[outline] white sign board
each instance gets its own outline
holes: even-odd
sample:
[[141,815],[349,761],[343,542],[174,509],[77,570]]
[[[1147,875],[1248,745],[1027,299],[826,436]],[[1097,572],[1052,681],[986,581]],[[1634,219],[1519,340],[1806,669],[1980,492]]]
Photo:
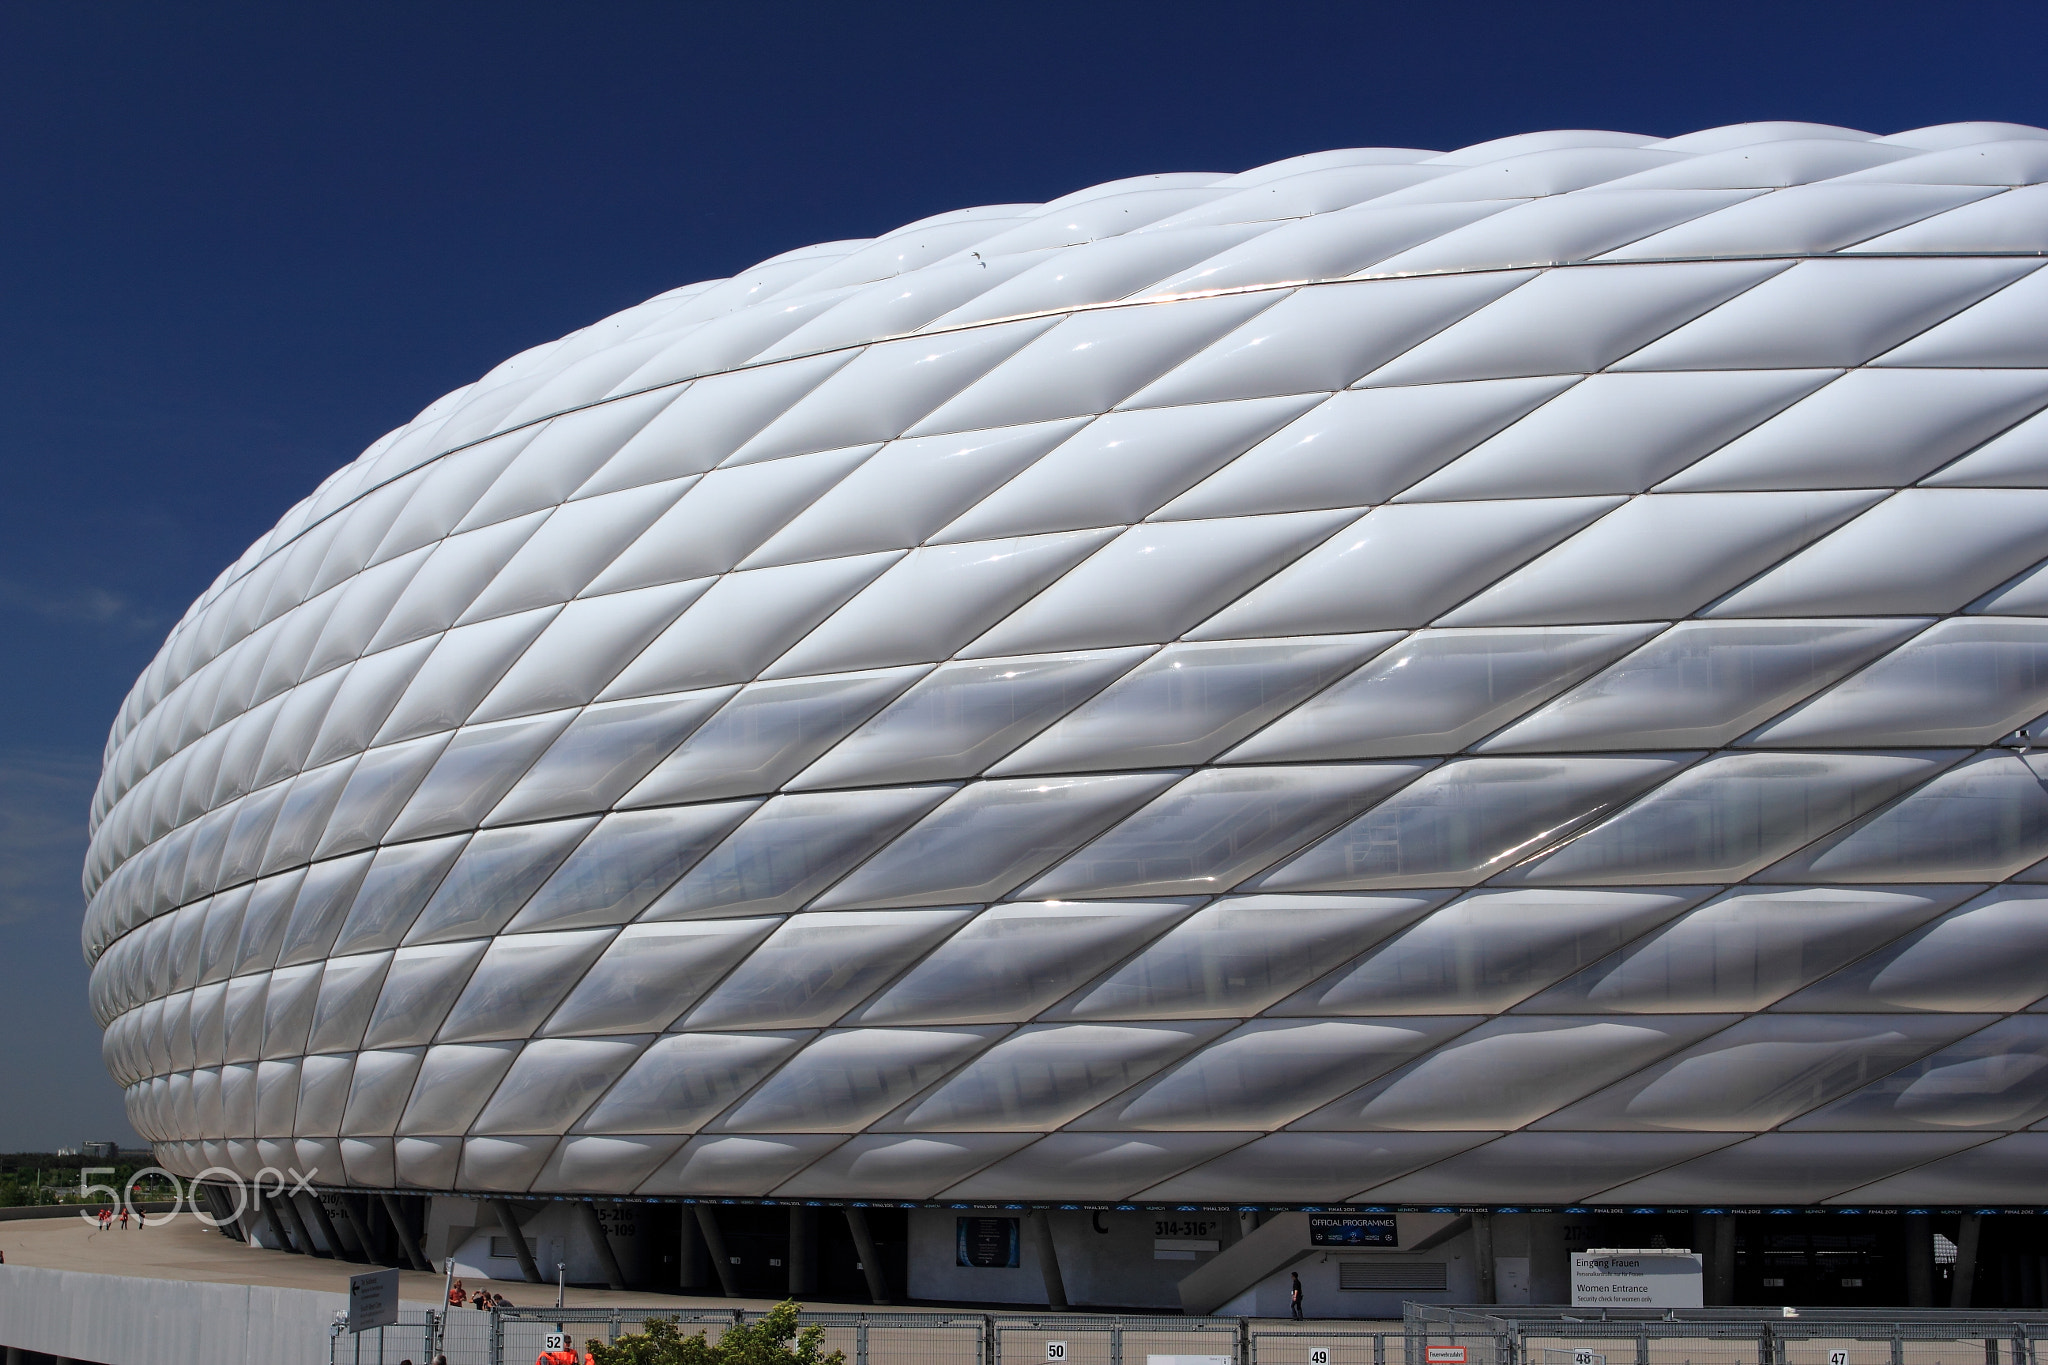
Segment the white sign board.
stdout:
[[1582,1251],[1572,1255],[1572,1307],[1627,1307],[1678,1308],[1703,1306],[1703,1257],[1699,1254],[1681,1250]]
[[396,1269],[386,1269],[351,1276],[349,1282],[348,1330],[354,1333],[398,1323],[400,1272]]

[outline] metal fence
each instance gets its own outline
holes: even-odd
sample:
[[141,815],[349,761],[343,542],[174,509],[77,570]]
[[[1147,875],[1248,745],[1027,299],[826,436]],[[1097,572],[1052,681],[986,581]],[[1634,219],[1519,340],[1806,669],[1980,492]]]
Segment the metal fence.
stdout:
[[[1410,1343],[1456,1334],[1489,1336],[1500,1343],[1501,1365],[2043,1365],[2038,1344],[2048,1336],[2048,1315],[1899,1309],[1889,1314],[1847,1309],[1553,1309],[1475,1310],[1408,1304],[1404,1321]],[[1428,1365],[1414,1358],[1412,1344],[1409,1365]]]

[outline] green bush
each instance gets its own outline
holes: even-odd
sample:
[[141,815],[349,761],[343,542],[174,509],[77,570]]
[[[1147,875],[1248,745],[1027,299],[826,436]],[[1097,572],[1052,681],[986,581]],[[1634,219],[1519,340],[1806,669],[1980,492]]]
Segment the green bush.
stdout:
[[799,1304],[784,1300],[756,1323],[729,1326],[716,1343],[709,1342],[703,1330],[686,1336],[676,1318],[651,1318],[644,1321],[644,1332],[627,1335],[608,1345],[591,1341],[586,1348],[597,1365],[845,1365],[843,1351],[822,1352],[823,1330],[816,1326],[798,1330]]

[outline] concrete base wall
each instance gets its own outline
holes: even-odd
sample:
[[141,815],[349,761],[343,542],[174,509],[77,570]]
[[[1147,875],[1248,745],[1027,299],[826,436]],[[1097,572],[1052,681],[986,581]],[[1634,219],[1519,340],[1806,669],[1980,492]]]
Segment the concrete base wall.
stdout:
[[26,1267],[0,1266],[0,1345],[105,1365],[225,1365],[259,1361],[271,1365],[327,1365],[329,1328],[336,1314],[347,1311],[346,1295],[303,1290],[118,1277]]

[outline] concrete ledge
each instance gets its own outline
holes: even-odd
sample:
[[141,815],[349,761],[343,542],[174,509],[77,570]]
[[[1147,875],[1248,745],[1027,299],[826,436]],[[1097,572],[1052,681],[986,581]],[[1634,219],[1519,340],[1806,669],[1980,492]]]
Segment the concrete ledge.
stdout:
[[106,1365],[226,1365],[233,1362],[265,1362],[269,1365],[327,1365],[329,1324],[347,1305],[345,1294],[258,1286],[143,1279],[7,1265],[0,1267],[0,1345]]

